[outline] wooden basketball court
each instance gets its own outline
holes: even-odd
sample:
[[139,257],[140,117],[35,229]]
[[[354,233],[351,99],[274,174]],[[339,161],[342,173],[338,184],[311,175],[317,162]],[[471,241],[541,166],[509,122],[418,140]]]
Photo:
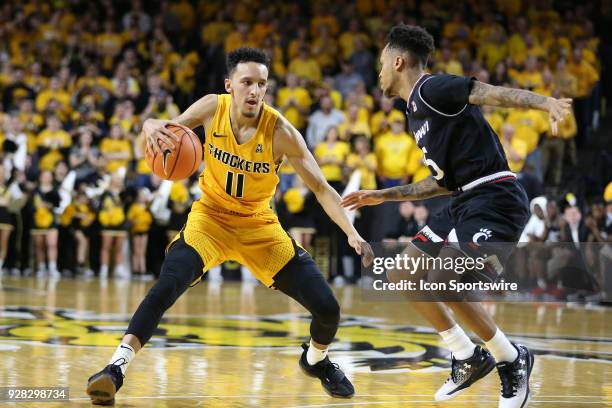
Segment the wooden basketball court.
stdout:
[[[497,407],[499,383],[496,371],[456,399],[443,403],[435,403],[432,395],[448,374],[447,350],[441,347],[439,339],[413,311],[408,303],[364,301],[359,287],[347,287],[336,290],[343,311],[343,322],[331,351],[332,360],[339,363],[354,383],[358,394],[351,400],[332,399],[326,395],[318,381],[303,375],[298,367],[299,345],[308,338],[308,317],[301,307],[282,294],[260,286],[227,282],[220,286],[202,283],[193,288],[174,305],[151,342],[131,364],[116,403],[120,407],[282,407],[286,408],[347,407]],[[106,365],[121,337],[129,319],[152,283],[123,281],[75,280],[52,281],[44,279],[4,277],[0,294],[0,387],[70,387],[70,401],[10,404],[0,401],[1,406],[47,407],[90,406],[85,391],[87,378]],[[502,329],[514,339],[527,344],[537,355],[532,381],[533,398],[530,407],[595,407],[612,405],[612,309],[548,303],[489,304]]]

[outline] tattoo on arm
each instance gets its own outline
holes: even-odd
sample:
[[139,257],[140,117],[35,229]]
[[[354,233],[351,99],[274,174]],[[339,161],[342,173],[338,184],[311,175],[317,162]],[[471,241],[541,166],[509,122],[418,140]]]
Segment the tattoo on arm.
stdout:
[[524,107],[545,110],[546,97],[527,90],[517,89],[490,85],[478,81],[474,81],[469,97],[470,104],[512,107]]
[[386,200],[395,201],[407,201],[427,199],[432,197],[450,193],[444,188],[439,186],[433,177],[429,177],[416,183],[389,188],[382,191]]

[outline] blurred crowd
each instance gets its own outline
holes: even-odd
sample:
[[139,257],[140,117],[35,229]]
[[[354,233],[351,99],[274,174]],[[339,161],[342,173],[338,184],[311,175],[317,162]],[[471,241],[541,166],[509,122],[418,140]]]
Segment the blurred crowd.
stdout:
[[[602,61],[604,23],[612,18],[610,1],[583,2],[536,0],[407,1],[385,0],[331,1],[255,1],[181,0],[152,2],[112,0],[17,1],[4,3],[0,9],[0,270],[45,275],[151,276],[158,272],[165,244],[182,226],[192,201],[198,199],[196,177],[173,184],[153,176],[143,159],[142,121],[150,117],[171,119],[205,93],[223,92],[226,53],[241,46],[262,47],[272,59],[267,103],[277,108],[301,131],[329,183],[341,193],[354,170],[360,170],[361,189],[383,188],[418,181],[430,174],[406,125],[403,102],[383,97],[377,85],[378,57],[390,27],[400,22],[422,25],[436,38],[436,50],[428,64],[428,71],[473,76],[486,83],[530,89],[545,95],[574,98],[573,113],[553,136],[545,113],[532,110],[482,108],[488,121],[501,139],[512,170],[518,173],[531,198],[548,194],[550,203],[562,199],[568,191],[567,179],[581,173],[580,154],[596,143],[606,92],[606,68]],[[285,163],[279,171],[281,182],[273,204],[287,230],[320,260],[337,254],[337,265],[322,268],[351,281],[355,276],[346,255],[346,246],[292,168]],[[366,239],[410,237],[434,209],[418,204],[414,209],[392,207],[394,217],[404,223],[382,231],[376,211],[367,209],[358,214],[356,224]],[[578,207],[593,217],[590,202],[604,202],[604,190],[611,178],[594,177],[589,191],[580,193]],[[610,240],[611,205],[597,239]]]

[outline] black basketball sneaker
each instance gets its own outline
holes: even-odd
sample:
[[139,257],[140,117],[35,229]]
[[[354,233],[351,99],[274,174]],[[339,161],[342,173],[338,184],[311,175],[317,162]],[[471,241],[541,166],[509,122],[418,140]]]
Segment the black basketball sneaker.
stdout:
[[93,405],[113,405],[116,392],[120,389],[123,383],[123,375],[119,365],[109,364],[104,369],[90,377],[88,380],[87,393],[91,399]]
[[435,394],[435,401],[441,401],[448,400],[458,395],[477,381],[485,376],[492,371],[496,364],[495,360],[487,350],[477,345],[471,358],[463,360],[458,360],[452,357],[451,373],[446,381]]
[[499,402],[499,408],[523,408],[527,406],[530,397],[529,380],[534,364],[534,356],[526,346],[512,343],[518,352],[518,356],[514,362],[501,362],[497,364],[497,367],[501,382],[501,394]]
[[333,397],[344,398],[349,398],[353,396],[355,392],[352,384],[342,371],[337,364],[331,362],[327,356],[321,361],[313,365],[309,365],[306,358],[307,352],[309,346],[306,344],[302,344],[303,352],[300,359],[299,364],[302,369],[307,375],[320,379],[321,383],[328,394]]

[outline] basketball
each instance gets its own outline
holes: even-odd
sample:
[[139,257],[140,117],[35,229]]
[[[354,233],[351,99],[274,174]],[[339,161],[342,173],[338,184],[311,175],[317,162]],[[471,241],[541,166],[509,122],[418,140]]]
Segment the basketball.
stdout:
[[167,125],[167,129],[171,130],[179,139],[175,150],[165,149],[163,155],[156,152],[152,152],[146,147],[146,161],[151,170],[158,176],[166,180],[181,180],[190,177],[198,168],[202,159],[202,145],[197,136],[192,130],[184,126],[178,125]]

